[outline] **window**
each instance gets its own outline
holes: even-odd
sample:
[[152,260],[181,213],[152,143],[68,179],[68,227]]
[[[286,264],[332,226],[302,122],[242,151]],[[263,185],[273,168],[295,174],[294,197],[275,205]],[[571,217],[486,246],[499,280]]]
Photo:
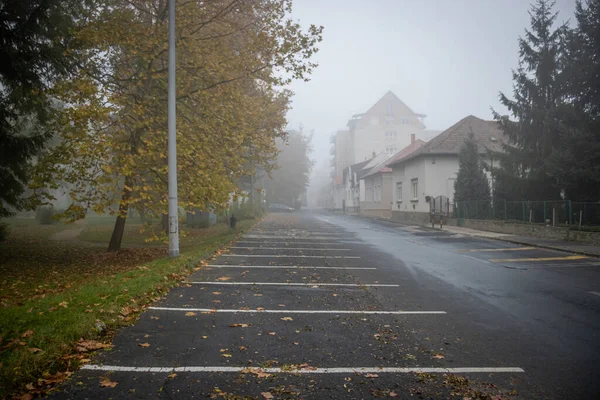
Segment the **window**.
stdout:
[[377,185],[373,188],[375,188],[375,202],[377,202],[381,201],[381,185]]
[[397,150],[396,145],[387,145],[385,148],[385,153],[389,156],[391,156],[397,152]]
[[418,195],[418,179],[412,179],[411,182],[411,186],[412,190],[413,200],[417,200],[419,196]]
[[392,103],[388,103],[387,106],[387,115],[392,117],[393,113]]
[[388,140],[397,140],[397,132],[393,131],[386,131],[385,134],[385,139]]
[[403,198],[402,197],[402,182],[397,182],[396,185],[396,198],[398,202],[402,202]]

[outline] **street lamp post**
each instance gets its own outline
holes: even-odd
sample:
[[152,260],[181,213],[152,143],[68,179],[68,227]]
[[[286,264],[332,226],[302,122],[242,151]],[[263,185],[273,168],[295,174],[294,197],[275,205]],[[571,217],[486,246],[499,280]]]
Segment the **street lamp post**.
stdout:
[[169,0],[169,31],[168,54],[168,207],[169,229],[169,257],[179,257],[178,207],[177,188],[176,129],[176,82],[175,67],[176,63],[175,54],[175,0]]

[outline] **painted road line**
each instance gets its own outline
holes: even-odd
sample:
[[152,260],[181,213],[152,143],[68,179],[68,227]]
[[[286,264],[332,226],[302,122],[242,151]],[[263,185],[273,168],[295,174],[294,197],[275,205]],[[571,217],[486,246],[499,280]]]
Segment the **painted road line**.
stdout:
[[491,259],[487,261],[496,263],[499,262],[530,262],[553,261],[562,261],[577,260],[590,258],[586,256],[574,255],[575,256],[556,257],[534,258],[527,258],[505,259]]
[[150,367],[102,365],[86,364],[80,368],[84,370],[126,372],[171,373],[182,373],[186,372],[197,373],[237,373],[246,371],[283,374],[355,374],[370,373],[393,374],[416,373],[441,373],[445,374],[449,373],[453,374],[460,373],[524,373],[524,369],[517,367],[466,367],[450,368],[428,367],[350,367],[318,368],[312,367],[304,369],[282,368],[273,367],[267,368],[232,367],[216,366]]
[[600,296],[600,292],[592,291],[588,292],[588,293],[598,296]]
[[347,287],[398,287],[401,285],[395,284],[372,284],[328,283],[287,282],[232,282],[224,281],[226,282],[214,281],[185,281],[186,284],[203,285],[230,285],[234,286],[243,285],[272,286],[324,286]]
[[222,265],[224,264],[216,265],[210,264],[205,267],[212,268],[232,268],[255,269],[320,269],[343,270],[375,270],[378,268],[372,267],[345,267],[341,266],[339,267],[317,266],[294,266],[272,265],[254,265],[250,266],[240,265]]
[[444,314],[448,314],[444,311],[384,311],[362,310],[289,310],[273,309],[263,310],[241,309],[223,309],[201,308],[188,308],[166,307],[147,307],[151,310],[166,311],[194,312],[213,313],[256,313],[279,314],[349,314],[372,315],[417,315]]
[[301,255],[254,255],[232,254],[228,254],[224,253],[218,257],[249,257],[272,258],[314,258],[337,259],[360,259],[360,256],[323,256]]
[[338,237],[320,236],[291,236],[269,235],[254,235],[248,234],[250,235],[243,235],[242,238],[259,239],[274,239],[297,240],[322,240],[343,239],[354,239],[349,236]]
[[596,263],[565,263],[563,264],[547,264],[543,265],[527,266],[527,269],[536,269],[557,268],[565,268],[586,267],[596,267],[600,266],[600,264]]
[[228,249],[239,249],[262,250],[295,250],[318,251],[349,251],[352,249],[342,248],[305,248],[299,247],[301,248],[295,247],[264,247],[256,246],[252,247],[246,246],[235,246],[231,247],[228,247]]
[[462,252],[466,253],[475,252],[493,252],[514,251],[518,251],[533,250],[538,248],[532,247],[518,247],[516,248],[508,248],[488,249],[475,249],[461,250],[457,250],[457,252]]
[[301,245],[299,244],[306,245],[313,245],[317,244],[322,245],[338,245],[342,246],[347,244],[346,243],[336,242],[300,242],[294,241],[293,243],[284,241],[241,241],[241,240],[236,242],[236,244],[242,244],[240,243],[249,244],[262,244],[277,245],[286,244]]

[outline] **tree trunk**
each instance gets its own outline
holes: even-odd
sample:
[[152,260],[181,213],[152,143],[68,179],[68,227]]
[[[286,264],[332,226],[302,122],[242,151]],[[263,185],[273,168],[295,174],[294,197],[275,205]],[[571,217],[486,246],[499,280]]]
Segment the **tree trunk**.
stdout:
[[131,195],[130,184],[129,180],[126,178],[121,201],[119,207],[119,211],[111,237],[108,248],[108,252],[115,252],[121,250],[121,244],[127,217],[127,213],[129,208],[129,200]]

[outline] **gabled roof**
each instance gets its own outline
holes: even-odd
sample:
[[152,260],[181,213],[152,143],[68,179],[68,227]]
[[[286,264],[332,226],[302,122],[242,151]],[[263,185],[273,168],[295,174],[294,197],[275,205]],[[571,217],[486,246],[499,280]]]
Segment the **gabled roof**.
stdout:
[[473,133],[475,141],[481,154],[485,154],[489,150],[498,152],[502,151],[502,143],[506,141],[504,135],[497,122],[493,121],[488,121],[469,115],[441,133],[414,152],[407,157],[400,160],[396,160],[393,164],[397,164],[422,155],[443,155],[454,154],[458,155],[462,146],[467,139],[470,133]]
[[364,165],[361,171],[357,172],[357,179],[359,180],[364,178],[372,169],[376,167],[387,159],[387,155],[386,154],[382,152],[377,155],[371,159],[368,163]]
[[375,104],[366,111],[363,115],[369,114],[376,108],[377,108],[380,103],[385,102],[394,102],[395,106],[395,112],[399,115],[411,115],[415,114],[413,110],[411,109],[391,91],[387,91],[385,95],[378,100]]
[[369,170],[364,176],[365,177],[381,172],[391,172],[391,168],[388,167],[393,164],[399,162],[426,144],[427,143],[419,139],[412,143],[393,155]]
[[372,159],[370,159],[357,163],[353,164],[343,169],[343,177],[344,181],[346,181],[348,173],[348,171],[351,171],[358,174]]

